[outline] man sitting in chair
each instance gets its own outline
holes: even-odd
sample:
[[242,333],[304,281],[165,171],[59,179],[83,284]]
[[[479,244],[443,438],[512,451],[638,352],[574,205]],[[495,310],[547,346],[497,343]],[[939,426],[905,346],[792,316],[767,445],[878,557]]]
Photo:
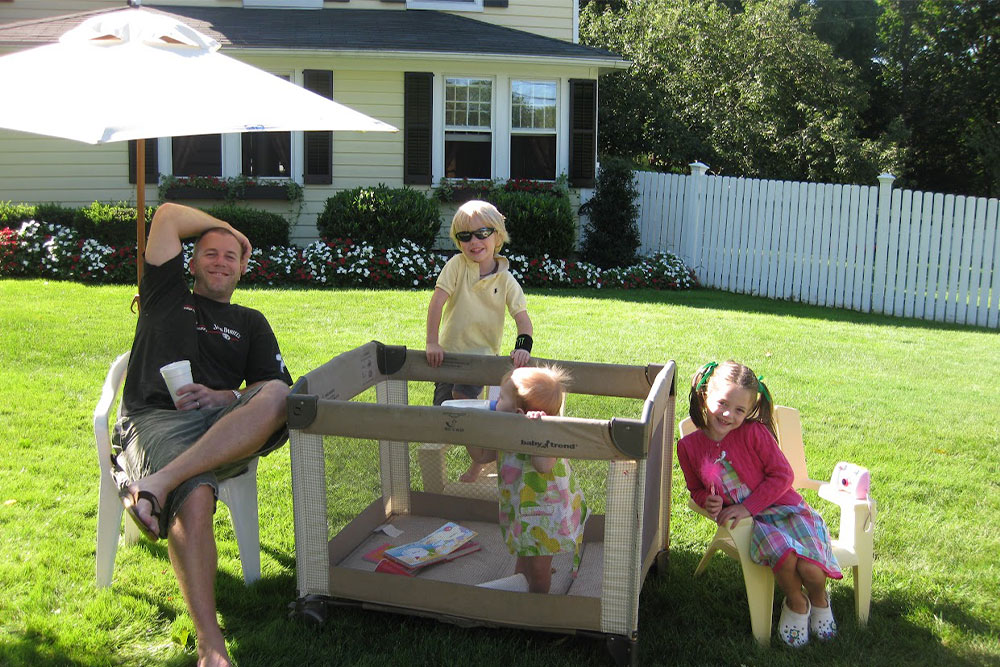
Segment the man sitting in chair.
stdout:
[[[140,290],[140,310],[124,388],[121,420],[116,424],[113,437],[122,502],[142,532],[150,539],[168,538],[168,553],[196,630],[200,666],[231,664],[216,616],[214,584],[218,561],[212,523],[219,481],[241,473],[255,456],[266,455],[287,440],[285,401],[291,380],[270,325],[261,313],[229,302],[252,250],[247,238],[228,224],[193,208],[167,203],[160,206],[152,220]],[[179,397],[175,404],[158,369],[177,360],[190,360],[193,382],[178,388]],[[188,268],[194,277],[193,290],[188,290],[183,263],[182,238],[198,237]]]

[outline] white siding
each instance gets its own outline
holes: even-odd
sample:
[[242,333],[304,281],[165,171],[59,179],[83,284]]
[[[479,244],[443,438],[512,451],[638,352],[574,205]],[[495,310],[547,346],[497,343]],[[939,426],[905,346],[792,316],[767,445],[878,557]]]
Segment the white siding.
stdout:
[[[486,8],[481,12],[451,12],[472,19],[566,41],[573,41],[573,0],[510,0],[508,8]],[[124,0],[15,0],[11,2],[0,2],[0,23],[42,18],[49,16],[114,7],[124,7]],[[405,4],[378,0],[350,0],[350,2],[325,2],[322,10],[333,11],[344,9],[375,9],[389,11],[405,11]],[[242,0],[155,0],[155,4],[165,8],[170,5],[179,6],[242,7]]]
[[31,20],[72,13],[116,7],[124,8],[125,3],[121,0],[14,0],[10,2],[0,2],[0,24]]
[[[68,205],[85,205],[95,201],[135,201],[135,187],[127,181],[127,143],[94,146],[0,130],[0,200],[31,203],[58,202]],[[547,78],[559,80],[561,87],[567,78],[595,78],[597,73],[588,68],[571,69],[541,66],[498,66],[482,62],[461,65],[445,59],[410,62],[399,59],[327,58],[321,60],[287,56],[240,58],[267,71],[300,77],[302,68],[334,70],[334,97],[337,101],[400,128],[403,124],[403,71],[431,71],[440,76],[456,73],[514,78]],[[339,190],[381,183],[394,187],[402,186],[403,134],[339,132],[335,134],[333,146],[333,184],[329,186],[305,185],[302,205],[268,201],[253,201],[249,204],[293,217],[293,240],[300,244],[316,238],[315,219],[329,197]],[[156,186],[147,185],[146,203],[155,204],[159,201]],[[215,202],[195,202],[199,205],[209,205]],[[159,171],[168,171],[162,163]]]

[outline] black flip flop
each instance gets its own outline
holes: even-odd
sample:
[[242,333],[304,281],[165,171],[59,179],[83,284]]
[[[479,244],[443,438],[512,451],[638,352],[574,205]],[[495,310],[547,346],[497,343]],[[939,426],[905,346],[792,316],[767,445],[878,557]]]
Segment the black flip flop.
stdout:
[[[145,490],[140,490],[134,503],[126,505],[125,508],[133,521],[142,534],[149,540],[155,542],[161,537],[151,529],[142,519],[139,515],[136,508],[136,503],[140,500],[147,500],[151,506],[151,510],[150,515],[157,520],[159,526],[161,514],[161,508],[159,503],[155,496],[150,492]],[[123,500],[127,497],[132,498],[127,489],[121,492],[120,496]]]

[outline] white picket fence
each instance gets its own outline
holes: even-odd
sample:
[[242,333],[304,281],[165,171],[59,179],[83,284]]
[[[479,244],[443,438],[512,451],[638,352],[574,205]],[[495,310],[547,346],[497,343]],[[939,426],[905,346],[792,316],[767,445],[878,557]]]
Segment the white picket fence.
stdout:
[[670,251],[685,259],[703,285],[729,291],[848,309],[997,328],[1000,311],[1000,239],[998,235],[998,200],[893,189],[893,176],[883,173],[877,186],[809,183],[709,176],[705,165],[695,163],[689,176],[636,171],[639,192],[641,252]]

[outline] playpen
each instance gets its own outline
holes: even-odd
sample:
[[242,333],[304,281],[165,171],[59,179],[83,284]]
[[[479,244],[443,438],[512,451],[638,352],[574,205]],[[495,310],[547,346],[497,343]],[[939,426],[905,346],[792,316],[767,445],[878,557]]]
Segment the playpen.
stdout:
[[[511,367],[509,358],[450,354],[440,368],[430,368],[422,351],[372,342],[337,356],[299,379],[288,400],[298,596],[295,612],[318,623],[330,612],[332,601],[462,623],[522,627],[556,632],[602,636],[618,663],[635,662],[639,596],[646,574],[666,556],[668,547],[672,444],[675,410],[675,363],[638,366],[535,359],[532,364],[557,363],[571,373],[566,415],[530,420],[519,415],[466,408],[409,404],[411,395],[430,403],[430,383],[437,381],[496,386]],[[581,564],[576,577],[570,577],[570,554],[557,556],[549,595],[482,588],[476,585],[512,575],[515,559],[504,546],[497,523],[496,481],[487,473],[475,485],[456,481],[465,455],[457,445],[475,445],[498,450],[569,457],[584,486],[591,513],[586,525]],[[480,550],[452,561],[429,566],[413,577],[377,572],[370,554],[383,544],[403,545],[427,534],[450,520],[476,531]],[[598,419],[574,413],[581,411],[603,412]]]

